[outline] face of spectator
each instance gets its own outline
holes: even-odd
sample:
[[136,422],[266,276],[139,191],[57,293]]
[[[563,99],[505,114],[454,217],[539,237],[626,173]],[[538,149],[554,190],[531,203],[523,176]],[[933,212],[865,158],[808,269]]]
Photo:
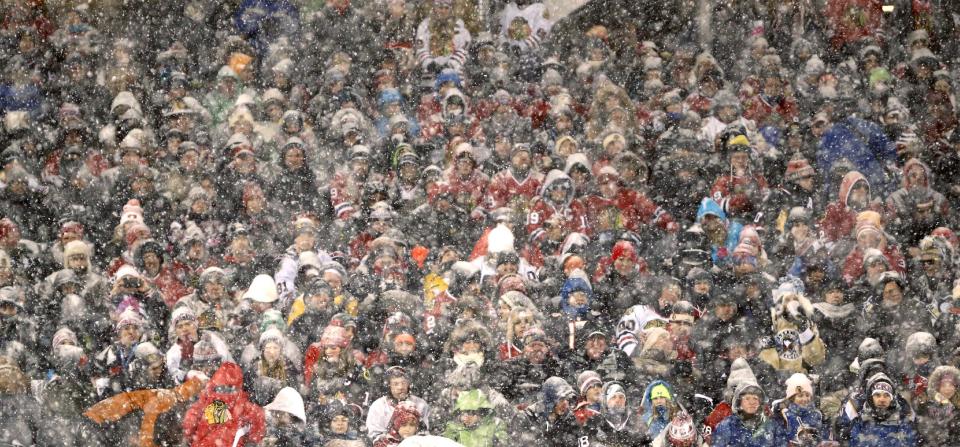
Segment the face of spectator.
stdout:
[[395,399],[399,401],[404,400],[408,397],[409,393],[409,382],[406,378],[400,377],[394,377],[389,380],[390,395]]
[[148,252],[143,255],[143,261],[145,273],[149,274],[150,276],[154,276],[158,274],[160,270],[161,266],[161,261],[159,256],[155,253],[151,252]]
[[736,306],[730,303],[718,303],[714,309],[715,316],[722,321],[728,321],[734,317],[736,313]]
[[523,350],[524,358],[533,364],[541,364],[546,360],[549,350],[548,346],[542,341],[537,340],[526,344],[525,345]]
[[287,167],[291,170],[297,170],[301,168],[305,165],[305,157],[304,152],[302,148],[290,148],[284,155],[284,162]]
[[86,255],[82,254],[73,254],[67,260],[68,264],[68,268],[75,271],[85,271],[87,267],[87,259]]
[[119,344],[126,346],[130,346],[139,340],[141,335],[141,331],[139,327],[132,324],[122,326],[119,330]]
[[824,299],[827,303],[835,306],[843,304],[844,296],[842,289],[834,289],[826,292]]
[[887,306],[894,306],[898,305],[902,302],[903,298],[902,288],[894,281],[890,281],[885,284],[883,288],[883,304]]
[[349,418],[343,415],[336,415],[331,419],[330,426],[330,430],[335,434],[345,434],[349,429]]
[[401,438],[405,439],[416,434],[418,430],[418,424],[411,421],[399,427],[397,431]]
[[280,344],[275,342],[267,342],[263,348],[263,356],[265,360],[269,363],[273,364],[278,362],[281,358],[282,352],[282,348]]
[[872,401],[875,407],[879,409],[884,409],[889,408],[892,403],[893,398],[890,394],[881,392],[880,393],[876,393],[871,396]]
[[415,349],[415,344],[407,340],[395,339],[393,345],[395,352],[403,356],[411,355]]
[[179,340],[183,340],[187,339],[194,340],[197,338],[197,326],[196,321],[187,319],[178,321],[175,327],[175,332]]
[[944,378],[940,383],[940,385],[937,391],[944,399],[948,400],[952,399],[955,394],[957,389],[956,384],[956,378]]
[[337,272],[328,270],[323,272],[322,277],[331,287],[333,290],[335,295],[340,293],[342,289],[342,278]]
[[607,341],[605,337],[600,335],[595,335],[588,339],[586,346],[586,352],[587,356],[591,359],[598,359],[606,352],[607,348]]
[[593,403],[597,403],[601,401],[602,397],[602,387],[599,383],[587,389],[585,398],[588,402]]
[[751,415],[755,415],[759,411],[760,405],[760,397],[756,395],[752,394],[746,394],[741,396],[740,405],[740,409],[746,414]]

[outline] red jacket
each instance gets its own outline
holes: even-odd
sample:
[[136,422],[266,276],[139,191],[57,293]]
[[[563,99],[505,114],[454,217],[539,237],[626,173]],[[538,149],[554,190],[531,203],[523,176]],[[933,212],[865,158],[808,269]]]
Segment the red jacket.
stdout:
[[[247,395],[243,390],[243,372],[236,363],[226,362],[216,371],[197,401],[188,410],[183,421],[184,439],[192,447],[212,447],[231,446],[238,432],[246,426],[249,430],[241,439],[239,445],[258,444],[265,435],[265,414],[263,409],[249,400]],[[234,392],[224,392],[216,389],[222,386],[230,386],[234,388]]]
[[456,174],[454,168],[449,168],[445,174],[445,179],[449,184],[454,197],[458,198],[464,195],[469,196],[469,204],[459,203],[468,211],[481,204],[484,193],[490,181],[488,176],[476,168],[467,178],[463,178]]
[[[733,217],[749,213],[758,208],[768,191],[768,185],[764,177],[758,173],[748,176],[736,176],[731,174],[719,177],[715,182],[711,190],[711,194],[718,203],[722,206],[729,216]],[[752,184],[756,189],[756,195],[749,195],[745,187]]]
[[187,272],[186,267],[178,263],[171,264],[165,263],[156,277],[150,278],[146,280],[155,287],[160,293],[167,306],[171,308],[175,305],[180,298],[193,292],[192,289],[186,286],[181,282],[180,277],[185,277]]
[[607,199],[596,195],[588,197],[585,202],[589,213],[591,224],[597,222],[600,212],[613,206],[620,210],[623,228],[632,231],[637,231],[641,228],[648,225],[655,225],[664,231],[674,233],[679,230],[679,226],[671,215],[665,210],[657,205],[644,194],[636,191],[621,187],[615,198]]
[[[869,182],[862,174],[856,171],[851,171],[844,176],[841,182],[838,195],[838,200],[828,205],[823,218],[820,223],[820,227],[828,240],[832,242],[850,236],[855,225],[857,212],[847,207],[847,201],[854,185],[860,182],[866,182],[869,188]],[[872,203],[868,208],[874,211],[883,212],[882,206],[878,203]]]
[[789,122],[798,116],[798,107],[795,101],[791,98],[785,97],[776,102],[770,102],[770,99],[759,94],[750,98],[745,102],[743,116],[748,119],[756,121],[759,127],[772,123],[767,122],[771,116],[775,114],[780,116],[784,122]]
[[527,177],[521,180],[515,178],[510,169],[506,169],[494,175],[490,181],[487,189],[486,204],[487,209],[493,209],[506,206],[515,197],[519,196],[525,199],[525,203],[529,203],[532,198],[536,197],[543,180],[543,176],[537,172],[531,170]]
[[[842,269],[843,278],[848,284],[852,284],[864,274],[863,257],[864,253],[859,247],[855,247],[845,259]],[[882,251],[892,270],[896,271],[902,274],[906,274],[906,268],[905,261],[896,245],[887,245]]]
[[829,42],[835,49],[839,49],[848,44],[860,41],[866,37],[871,37],[882,41],[881,30],[883,23],[882,0],[834,0],[826,3],[825,15],[828,22],[828,28],[835,30]]

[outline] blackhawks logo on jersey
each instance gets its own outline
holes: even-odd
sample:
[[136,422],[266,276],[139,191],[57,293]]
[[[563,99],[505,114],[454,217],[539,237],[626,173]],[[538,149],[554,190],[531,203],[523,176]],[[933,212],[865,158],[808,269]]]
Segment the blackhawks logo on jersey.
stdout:
[[223,424],[229,422],[232,418],[229,407],[223,402],[218,400],[208,405],[204,410],[204,416],[208,424],[213,425]]

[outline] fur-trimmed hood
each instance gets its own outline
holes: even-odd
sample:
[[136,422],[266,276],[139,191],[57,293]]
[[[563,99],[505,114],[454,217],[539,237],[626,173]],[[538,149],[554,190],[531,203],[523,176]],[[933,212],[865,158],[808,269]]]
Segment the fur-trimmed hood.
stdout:
[[477,321],[470,320],[459,323],[452,331],[447,341],[445,348],[447,352],[452,352],[460,346],[466,341],[471,340],[476,340],[482,345],[481,349],[485,351],[492,348],[493,339],[488,329]]

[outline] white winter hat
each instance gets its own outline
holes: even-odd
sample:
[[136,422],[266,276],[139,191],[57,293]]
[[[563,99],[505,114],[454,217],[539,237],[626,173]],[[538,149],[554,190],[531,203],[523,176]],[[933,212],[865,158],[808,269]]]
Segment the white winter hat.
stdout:
[[259,348],[262,349],[267,342],[274,342],[283,348],[284,342],[284,337],[282,332],[278,328],[274,327],[268,327],[260,336],[258,342]]
[[510,229],[501,223],[491,230],[488,236],[488,241],[487,254],[490,255],[497,253],[508,251],[515,251],[514,244],[514,236],[510,230]]
[[812,384],[811,380],[804,374],[799,373],[795,373],[787,379],[785,383],[786,387],[786,398],[788,400],[801,391],[804,391],[808,393],[812,396],[813,395]]
[[735,389],[742,383],[747,382],[756,384],[758,381],[752,369],[746,361],[741,357],[739,357],[732,362],[724,394],[726,395],[728,392],[731,399]]
[[306,422],[306,418],[303,399],[301,395],[294,389],[290,387],[283,387],[278,393],[272,402],[264,407],[267,410],[285,412],[301,420],[302,422]]
[[249,287],[242,297],[244,299],[251,299],[252,301],[264,303],[273,303],[279,298],[276,285],[273,279],[270,275],[260,274],[253,279]]
[[141,277],[140,273],[132,266],[128,264],[124,264],[116,271],[113,277],[115,281],[120,279],[126,276],[131,276],[139,278]]

